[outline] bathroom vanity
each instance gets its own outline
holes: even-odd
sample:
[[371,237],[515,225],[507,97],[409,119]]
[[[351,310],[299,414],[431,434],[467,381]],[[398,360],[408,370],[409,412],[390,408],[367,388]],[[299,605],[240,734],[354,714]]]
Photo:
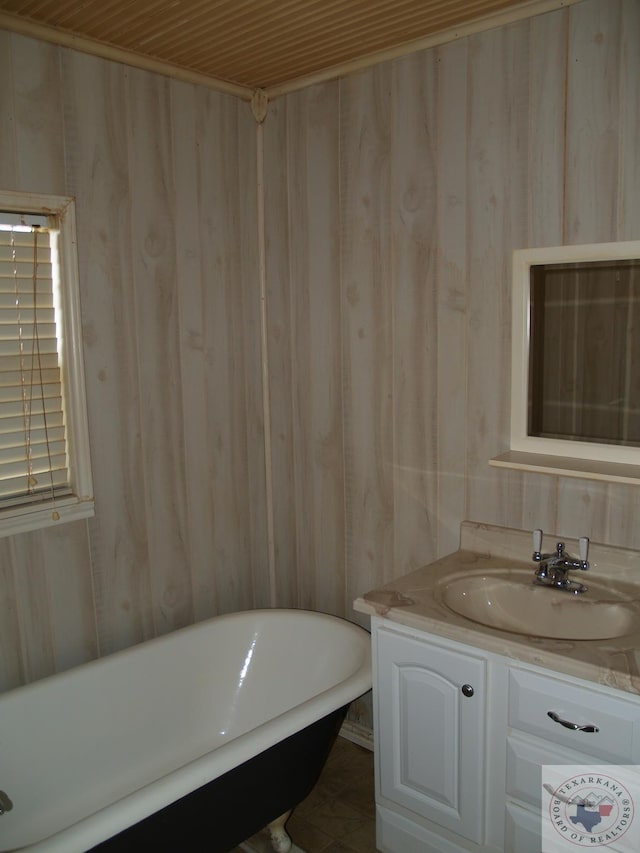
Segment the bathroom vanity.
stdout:
[[[356,600],[354,609],[371,616],[373,650],[376,769],[377,847],[384,853],[503,853],[540,853],[545,765],[640,765],[640,601],[640,555],[630,550],[591,545],[589,571],[579,577],[589,588],[582,598],[556,589],[532,588],[533,573],[531,533],[463,522],[460,550]],[[505,620],[513,631],[495,628]],[[532,633],[538,623],[547,637]],[[560,613],[547,618],[547,608]]]

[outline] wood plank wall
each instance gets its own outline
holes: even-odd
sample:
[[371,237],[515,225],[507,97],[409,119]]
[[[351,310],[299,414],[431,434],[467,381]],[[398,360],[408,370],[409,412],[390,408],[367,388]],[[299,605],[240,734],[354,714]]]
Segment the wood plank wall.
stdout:
[[266,537],[259,294],[257,287],[255,124],[248,105],[232,97],[7,33],[0,33],[0,185],[5,188],[76,196],[84,342],[96,512],[94,520],[0,540],[0,689],[6,689],[217,613],[269,604]]
[[354,596],[456,548],[462,519],[558,533],[639,548],[639,488],[488,468],[487,460],[508,448],[510,355],[511,255],[513,248],[640,238],[640,4],[631,0],[587,0],[572,7],[477,35],[286,96],[271,105],[265,127],[268,169],[266,189],[271,387],[278,389],[271,408],[277,477],[274,487],[279,593],[284,604],[321,602],[316,590],[334,591],[347,615]]
[[[507,448],[511,252],[514,247],[640,238],[640,5],[636,0],[586,0],[567,9],[477,35],[287,96],[271,104],[264,128],[268,351],[273,490],[265,492],[254,122],[247,105],[205,89],[0,32],[0,186],[77,196],[85,351],[96,500],[96,519],[0,541],[0,689],[6,689],[218,612],[271,604],[309,607],[349,616],[355,595],[456,548],[463,518],[530,529],[534,527],[640,549],[639,489],[488,468],[487,459]],[[273,501],[276,589],[270,589],[267,500]]]

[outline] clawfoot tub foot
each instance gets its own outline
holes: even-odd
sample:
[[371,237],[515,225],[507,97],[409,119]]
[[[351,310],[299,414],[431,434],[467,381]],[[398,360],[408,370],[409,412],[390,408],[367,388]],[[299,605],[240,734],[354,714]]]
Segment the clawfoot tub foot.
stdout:
[[292,841],[285,829],[285,825],[293,810],[289,810],[268,825],[272,849],[277,853],[289,853],[292,845]]

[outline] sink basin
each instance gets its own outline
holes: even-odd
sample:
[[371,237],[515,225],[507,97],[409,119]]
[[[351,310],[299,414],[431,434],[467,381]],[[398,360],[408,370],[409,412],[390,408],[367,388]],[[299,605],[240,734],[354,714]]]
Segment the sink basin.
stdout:
[[533,570],[499,568],[488,572],[469,573],[451,578],[441,584],[437,592],[439,599],[452,611],[476,623],[510,632],[547,638],[574,640],[601,640],[619,637],[640,630],[640,607],[636,601],[589,578],[585,578],[589,591],[578,595],[533,584]]

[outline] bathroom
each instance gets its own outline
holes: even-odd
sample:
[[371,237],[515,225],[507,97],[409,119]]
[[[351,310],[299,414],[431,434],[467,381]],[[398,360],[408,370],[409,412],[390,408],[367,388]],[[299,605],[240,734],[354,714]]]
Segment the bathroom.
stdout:
[[[570,6],[476,34],[283,96],[271,102],[261,130],[265,170],[259,199],[255,120],[247,104],[236,97],[1,30],[0,188],[76,196],[86,379],[95,502],[95,517],[0,540],[0,690],[10,689],[219,613],[274,605],[322,610],[369,624],[351,608],[358,595],[456,549],[463,519],[524,529],[539,528],[640,549],[639,499],[635,486],[495,469],[487,461],[509,447],[511,253],[514,248],[638,239],[640,216],[640,5],[634,0],[583,0]],[[261,339],[261,241],[265,249],[266,337]],[[354,723],[371,728],[370,706],[365,701],[352,712]]]

